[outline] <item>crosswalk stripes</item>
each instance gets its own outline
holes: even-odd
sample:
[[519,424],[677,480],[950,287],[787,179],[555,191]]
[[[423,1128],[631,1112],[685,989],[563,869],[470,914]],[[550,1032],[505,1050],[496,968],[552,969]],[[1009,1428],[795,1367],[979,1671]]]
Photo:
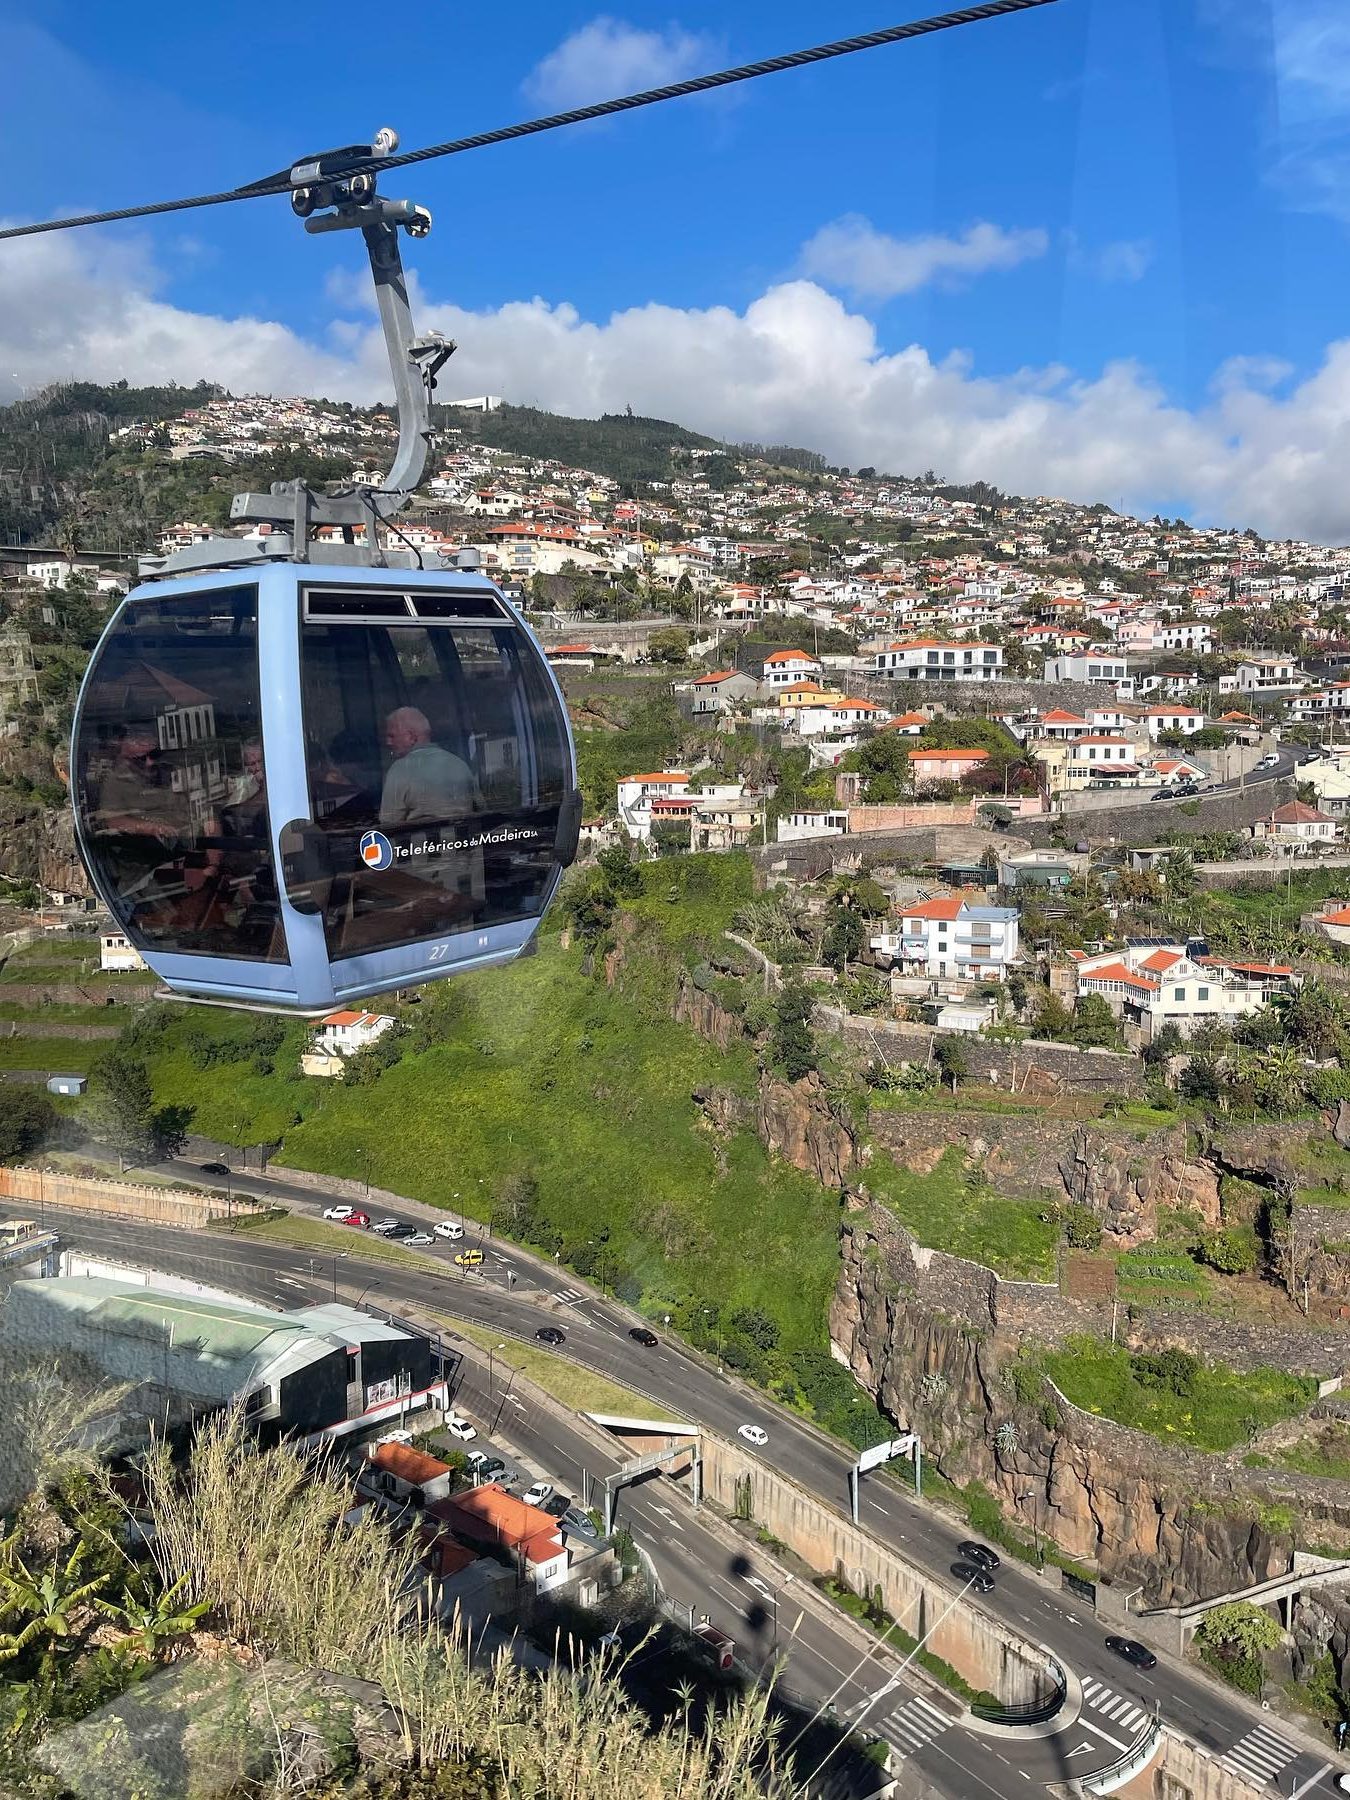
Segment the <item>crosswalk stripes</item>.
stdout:
[[931,1704],[921,1696],[915,1696],[887,1719],[880,1728],[881,1733],[901,1758],[914,1754],[929,1744],[955,1723],[954,1719]]
[[1298,1747],[1263,1725],[1249,1732],[1219,1760],[1236,1773],[1252,1778],[1261,1783],[1274,1783],[1281,1771],[1299,1755]]
[[557,1290],[555,1297],[565,1303],[572,1304],[577,1302],[585,1297],[582,1291],[570,1289]]
[[1146,1710],[1125,1696],[1120,1695],[1104,1684],[1094,1680],[1083,1683],[1082,1688],[1084,1698],[1089,1706],[1101,1713],[1103,1717],[1132,1731],[1138,1730],[1147,1716]]

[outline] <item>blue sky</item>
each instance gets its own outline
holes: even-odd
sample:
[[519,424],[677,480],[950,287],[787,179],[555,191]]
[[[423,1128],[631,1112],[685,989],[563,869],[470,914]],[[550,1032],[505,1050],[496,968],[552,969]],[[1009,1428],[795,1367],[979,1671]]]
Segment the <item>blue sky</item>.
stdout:
[[[1350,538],[1350,348],[1345,295],[1350,289],[1350,22],[1338,0],[1061,0],[1040,10],[584,129],[397,173],[386,185],[433,208],[434,236],[410,250],[428,322],[451,328],[463,347],[444,385],[584,411],[628,403],[736,437],[793,437],[844,461],[993,478],[1003,485],[1258,522],[1264,530]],[[321,16],[236,4],[193,8],[0,1],[8,80],[0,136],[7,172],[3,211],[16,220],[236,184],[389,121],[410,146],[912,16],[923,5],[683,4],[482,9],[411,3],[396,13],[397,45],[381,40],[371,10],[335,0]],[[371,396],[381,384],[355,244],[305,238],[283,202],[260,202],[0,250],[0,397],[62,374],[173,376]]]

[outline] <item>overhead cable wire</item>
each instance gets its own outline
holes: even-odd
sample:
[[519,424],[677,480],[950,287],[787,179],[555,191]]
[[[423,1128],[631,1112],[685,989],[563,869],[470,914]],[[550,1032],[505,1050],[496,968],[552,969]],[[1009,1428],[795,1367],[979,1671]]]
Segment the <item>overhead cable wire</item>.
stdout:
[[[362,171],[381,172],[515,140],[837,58],[1048,5],[1059,0],[986,0],[980,4],[744,65],[415,150],[355,163],[343,175]],[[293,185],[289,169],[231,190],[1,228],[0,241],[178,212],[289,193]]]

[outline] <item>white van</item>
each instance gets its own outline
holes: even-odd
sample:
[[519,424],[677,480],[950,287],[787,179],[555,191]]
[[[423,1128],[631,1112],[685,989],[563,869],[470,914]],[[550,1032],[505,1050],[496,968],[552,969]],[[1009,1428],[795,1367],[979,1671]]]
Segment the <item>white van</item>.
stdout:
[[465,1236],[463,1225],[452,1221],[442,1221],[435,1224],[433,1229],[436,1236],[456,1242]]

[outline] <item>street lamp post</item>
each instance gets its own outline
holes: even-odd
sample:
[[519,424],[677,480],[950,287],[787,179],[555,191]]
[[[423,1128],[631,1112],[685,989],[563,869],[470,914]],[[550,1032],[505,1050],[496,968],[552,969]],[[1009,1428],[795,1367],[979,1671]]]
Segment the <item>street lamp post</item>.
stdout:
[[699,1310],[705,1315],[714,1317],[716,1322],[719,1372],[723,1372],[723,1332],[720,1308],[712,1307],[704,1307]]
[[1032,1501],[1031,1519],[1033,1534],[1034,1552],[1038,1569],[1043,1568],[1044,1560],[1041,1548],[1036,1506],[1037,1495],[1035,1490],[1029,1490],[1014,1497],[1019,1506],[1023,1501]]

